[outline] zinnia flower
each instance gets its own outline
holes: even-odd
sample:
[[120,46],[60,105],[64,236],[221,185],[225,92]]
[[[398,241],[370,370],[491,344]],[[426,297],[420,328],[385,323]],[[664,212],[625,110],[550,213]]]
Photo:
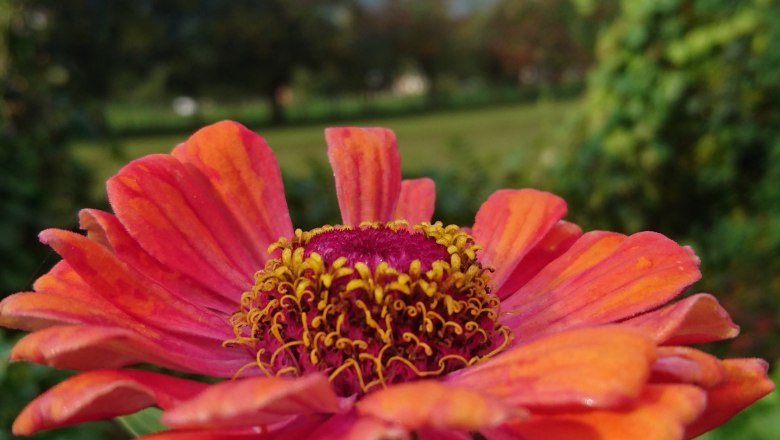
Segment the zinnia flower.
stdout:
[[[431,223],[435,186],[430,179],[402,180],[394,134],[386,129],[335,128],[325,131],[343,224],[304,231],[292,229],[276,159],[263,139],[233,121],[203,128],[169,154],[151,155],[131,162],[107,183],[113,214],[88,208],[79,214],[86,236],[54,228],[41,233],[41,240],[61,255],[63,260],[34,284],[34,292],[17,293],[0,302],[1,325],[33,332],[17,342],[10,357],[83,372],[60,383],[31,402],[14,421],[13,433],[24,436],[45,429],[133,413],[150,406],[160,406],[168,431],[147,436],[156,439],[240,438],[309,439],[355,438],[488,439],[687,439],[713,428],[773,389],[764,361],[752,359],[721,360],[687,345],[734,337],[739,330],[713,296],[701,293],[667,304],[701,276],[694,252],[653,231],[629,235],[600,231],[583,233],[577,225],[562,220],[567,205],[554,194],[528,189],[497,191],[482,205],[471,228]],[[148,370],[122,368],[138,363],[215,378],[199,381]]]

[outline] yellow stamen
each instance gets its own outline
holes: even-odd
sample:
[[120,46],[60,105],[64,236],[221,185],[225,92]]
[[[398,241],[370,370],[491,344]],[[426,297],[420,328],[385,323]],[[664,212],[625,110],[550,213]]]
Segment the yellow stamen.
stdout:
[[[255,286],[241,296],[240,309],[229,318],[235,337],[224,342],[224,346],[240,345],[256,351],[256,361],[241,367],[233,377],[237,377],[254,364],[267,376],[299,375],[312,366],[329,373],[330,381],[347,380],[339,377],[350,369],[355,371],[360,392],[364,393],[377,386],[383,387],[410,375],[420,377],[435,376],[483,361],[502,351],[512,338],[511,331],[497,322],[500,301],[490,291],[489,269],[483,268],[475,256],[479,248],[468,234],[453,225],[421,223],[413,226],[401,221],[384,224],[369,222],[354,228],[347,226],[325,226],[309,231],[296,230],[293,240],[284,238],[269,246],[269,252],[276,252],[279,257],[269,260],[264,269],[255,273]],[[374,268],[362,261],[351,262],[343,255],[329,263],[317,252],[306,253],[306,245],[318,234],[384,228],[404,234],[419,234],[443,247],[448,258],[425,262],[411,258],[407,268],[392,267],[387,261],[376,262]]]

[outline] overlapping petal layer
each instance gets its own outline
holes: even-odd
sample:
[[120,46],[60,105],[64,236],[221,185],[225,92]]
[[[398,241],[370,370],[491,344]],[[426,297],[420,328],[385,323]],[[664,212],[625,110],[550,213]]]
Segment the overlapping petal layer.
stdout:
[[500,398],[517,406],[532,408],[573,407],[615,407],[632,400],[641,394],[650,373],[650,367],[656,356],[655,344],[641,333],[614,326],[592,328],[558,333],[512,349],[473,367],[453,373],[447,380],[450,384],[469,387]]
[[230,377],[246,363],[247,356],[239,352],[216,355],[213,350],[204,349],[197,344],[161,337],[151,339],[130,330],[114,327],[75,325],[73,326],[55,326],[27,335],[16,344],[11,352],[11,361],[26,360],[58,368],[84,370],[100,368],[112,368],[140,363],[149,363],[181,371],[224,377]]
[[700,277],[697,259],[690,249],[681,247],[662,235],[650,232],[640,233],[627,237],[620,234],[605,232],[592,232],[584,235],[565,253],[542,269],[538,274],[502,304],[504,323],[510,326],[519,338],[532,337],[584,325],[598,325],[619,321],[660,306],[679,294]]
[[[125,314],[108,303],[106,307],[101,308],[100,301],[85,301],[71,297],[58,295],[48,291],[41,292],[21,292],[6,298],[0,303],[0,324],[8,327],[21,329],[29,331],[37,330],[60,324],[82,324],[131,326],[132,318]],[[102,310],[103,314],[97,313]]]
[[[174,369],[218,376],[230,377],[249,359],[244,353],[222,349],[218,340],[205,344],[202,339],[182,338],[144,326],[109,303],[102,303],[99,296],[92,298],[85,293],[92,290],[79,282],[65,283],[55,278],[75,273],[62,261],[50,273],[42,278],[48,280],[35,285],[44,290],[37,292],[24,292],[13,295],[0,302],[0,319],[3,325],[37,331],[21,339],[11,352],[11,359],[32,361],[60,368],[83,369],[116,367],[142,362],[148,362]],[[80,293],[86,301],[52,293],[52,288],[62,288],[70,285],[85,289]],[[106,359],[107,363],[101,364],[99,359]]]
[[[300,415],[335,413],[341,409],[340,401],[332,389],[326,377],[318,374],[312,374],[296,379],[289,379],[270,377],[260,377],[220,383],[212,386],[196,397],[165,413],[162,420],[166,425],[177,428],[217,428],[248,427],[283,422]],[[219,406],[213,403],[220,402]]]
[[735,325],[728,314],[713,296],[706,294],[697,294],[686,298],[674,304],[626,320],[622,323],[649,333],[659,344],[691,344],[715,341],[735,337],[739,332],[739,327]]
[[25,360],[64,369],[81,369],[114,368],[142,362],[156,363],[168,366],[183,367],[151,355],[152,349],[135,332],[115,327],[75,325],[71,326],[54,326],[25,336],[14,347],[10,356],[11,360]]
[[[296,421],[274,435],[274,438],[294,440],[296,439],[319,440],[409,440],[411,437],[408,431],[394,424],[387,423],[375,418],[358,416],[354,410],[350,412],[335,415],[322,422],[314,429],[306,429],[307,420]],[[301,435],[300,430],[301,424],[306,430],[305,434]]]
[[198,131],[186,142],[175,148],[172,154],[186,166],[194,168],[206,179],[230,214],[241,227],[241,234],[248,240],[243,245],[262,262],[269,258],[265,251],[268,246],[282,236],[290,236],[293,232],[282,183],[281,174],[275,157],[263,138],[237,123],[225,121],[207,127]]
[[509,424],[503,428],[504,434],[511,434],[523,439],[576,440],[616,440],[633,439],[662,440],[679,439],[684,435],[686,427],[699,416],[706,406],[706,397],[704,391],[696,387],[688,385],[648,385],[644,390],[638,402],[618,409],[539,415],[525,421]]
[[708,389],[719,385],[726,380],[726,372],[718,359],[706,353],[689,347],[676,346],[674,347],[660,347],[658,351],[659,357],[653,365],[652,370],[652,378],[653,382],[687,383],[695,384]]
[[734,415],[773,390],[776,386],[767,377],[767,363],[759,359],[727,359],[721,362],[726,374],[726,380],[718,386],[707,390],[707,406],[701,417],[688,427],[686,438],[692,438],[710,430],[725,422]]
[[251,275],[263,261],[251,255],[245,244],[249,239],[239,234],[238,224],[231,220],[224,205],[216,199],[213,188],[203,179],[170,155],[152,155],[137,160],[124,167],[118,175],[109,180],[108,187],[110,201],[117,216],[133,238],[146,250],[173,270],[185,273],[216,290],[227,289],[239,292],[251,286],[252,280]]
[[457,386],[451,386],[438,381],[419,381],[392,386],[368,395],[357,404],[358,412],[401,425],[410,430],[417,430],[425,428],[469,431],[499,425],[507,420],[525,417],[525,412],[508,404],[504,399],[497,399],[479,391]]
[[500,292],[504,292],[504,297],[512,293],[501,289],[518,264],[563,216],[566,211],[566,204],[562,199],[549,193],[528,189],[519,190],[500,190],[491,195],[478,211],[473,229],[473,237],[483,248],[480,260],[487,266],[494,268],[494,282]]
[[149,333],[145,328],[150,327],[198,337],[209,338],[220,341],[230,336],[222,320],[210,313],[202,307],[178,300],[168,291],[146,282],[106,248],[83,236],[67,231],[51,229],[41,233],[41,240],[53,247],[83,280],[96,292],[115,307],[133,318],[136,322],[134,329],[143,333]]
[[35,292],[21,292],[7,297],[0,301],[0,324],[8,327],[31,331],[58,324],[79,323],[99,324],[112,323],[127,323],[131,318],[122,312],[92,289],[65,261],[60,261],[46,274],[40,277],[34,284]]
[[[144,440],[256,440],[263,432],[259,429],[253,429],[249,430],[243,429],[241,430],[203,430],[199,431],[183,430],[167,431],[144,436],[138,438]],[[287,440],[292,438],[278,437],[279,440]],[[297,439],[302,437],[293,437]]]
[[124,227],[114,215],[94,209],[86,209],[81,211],[79,217],[82,229],[86,230],[89,238],[100,237],[100,243],[105,245],[113,252],[126,264],[134,269],[140,275],[161,286],[182,301],[199,305],[220,312],[226,316],[234,311],[235,303],[235,292],[229,289],[214,290],[183,273],[172,269],[162,263],[147,252],[132,238]]
[[511,295],[533,278],[540,270],[560,256],[570,248],[582,234],[580,227],[575,224],[564,221],[559,221],[547,233],[527,254],[523,256],[520,263],[510,273],[501,285],[496,293],[500,297],[506,297]]
[[88,421],[104,419],[132,413],[152,405],[168,408],[199,393],[209,386],[206,384],[172,377],[152,372],[128,370],[102,370],[81,374],[65,380],[31,402],[19,415],[13,425],[13,432],[17,435],[28,435],[40,430]]
[[428,178],[420,178],[418,179],[410,179],[401,181],[401,188],[397,206],[394,215],[394,219],[405,220],[412,224],[424,222],[431,222],[435,205],[435,185],[434,181]]

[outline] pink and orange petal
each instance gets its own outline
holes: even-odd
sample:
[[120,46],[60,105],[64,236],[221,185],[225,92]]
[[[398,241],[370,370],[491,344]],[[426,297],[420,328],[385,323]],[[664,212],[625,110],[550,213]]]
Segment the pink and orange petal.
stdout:
[[649,232],[638,233],[627,237],[620,234],[601,232],[592,232],[583,235],[560,257],[546,266],[516,293],[502,303],[502,310],[506,317],[504,321],[519,337],[559,331],[583,325],[600,325],[623,320],[662,305],[679,294],[700,277],[697,258],[688,248],[684,248],[660,234]]
[[[495,268],[494,281],[499,291],[523,258],[533,249],[563,216],[566,211],[566,204],[561,198],[549,193],[527,189],[519,190],[499,190],[489,197],[480,208],[476,216],[473,231],[474,238],[482,247],[481,260],[485,265]],[[504,298],[514,292],[504,292]]]
[[612,410],[605,410],[538,415],[527,420],[506,425],[503,430],[524,439],[575,440],[622,440],[627,439],[666,440],[682,438],[688,425],[694,421],[703,412],[707,405],[706,393],[697,387],[686,385],[650,385],[645,388],[637,402]]
[[470,387],[519,407],[534,408],[604,408],[617,407],[633,400],[642,393],[657,355],[655,345],[641,333],[617,326],[592,328],[563,332],[545,337],[508,350],[493,358],[467,369],[456,372],[446,379],[449,384]]
[[318,374],[312,374],[300,378],[290,379],[271,377],[259,377],[223,382],[211,386],[198,396],[166,412],[162,420],[165,425],[175,428],[197,429],[210,428],[227,428],[268,425],[286,421],[301,415],[337,413],[342,410],[344,404],[333,391],[327,378]]
[[29,435],[41,430],[84,422],[104,419],[133,413],[155,404],[163,409],[172,407],[182,401],[190,398],[207,388],[207,384],[177,378],[156,373],[133,370],[101,370],[81,374],[65,380],[31,402],[19,415],[13,425],[14,435]]
[[228,211],[237,222],[250,241],[258,245],[254,250],[263,262],[267,258],[265,248],[282,236],[291,236],[293,231],[282,183],[281,175],[275,156],[263,138],[239,124],[229,121],[224,121],[207,127],[198,131],[186,142],[176,147],[171,154],[184,164],[197,170],[211,185]]
[[393,219],[401,189],[400,157],[398,152],[394,132],[381,128],[328,128],[325,133],[328,149],[328,156],[335,175],[336,191],[344,225],[357,225],[364,221],[387,221]]
[[435,185],[434,181],[428,178],[420,178],[418,179],[410,179],[401,181],[401,187],[398,201],[393,218],[400,220],[406,220],[411,224],[415,224],[423,222],[431,222],[433,215],[435,204]]
[[724,310],[713,296],[706,294],[695,294],[673,304],[623,321],[623,325],[628,325],[648,333],[660,344],[673,345],[692,344],[715,341],[732,338],[738,335],[740,329],[731,319],[728,313]]
[[774,390],[775,385],[767,376],[768,363],[759,359],[727,359],[721,361],[725,372],[726,380],[719,385],[707,390],[707,406],[703,414],[687,430],[687,438],[693,438],[722,424],[739,412]]
[[472,431],[499,425],[508,420],[524,418],[527,412],[501,399],[493,397],[489,393],[432,380],[424,380],[391,386],[368,395],[356,404],[358,413],[400,425],[411,431],[427,428],[436,429],[448,429],[462,431]]

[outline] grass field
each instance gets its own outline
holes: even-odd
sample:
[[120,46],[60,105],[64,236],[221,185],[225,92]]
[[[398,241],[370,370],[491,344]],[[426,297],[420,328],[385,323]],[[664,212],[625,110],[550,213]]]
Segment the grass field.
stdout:
[[[409,174],[417,173],[431,168],[448,166],[459,159],[453,153],[459,149],[468,149],[483,159],[495,158],[498,166],[533,169],[541,154],[548,158],[555,155],[556,146],[554,140],[558,129],[576,110],[576,101],[541,101],[529,104],[518,104],[470,111],[465,110],[361,121],[359,125],[388,127],[396,132],[401,153],[403,172]],[[184,140],[190,133],[175,135],[124,138],[119,140],[118,155],[102,143],[86,141],[79,144],[75,150],[76,157],[95,172],[96,196],[103,190],[102,183],[129,160],[151,153],[169,152],[173,147]],[[266,138],[276,155],[284,174],[299,176],[306,173],[310,161],[326,162],[326,150],[323,131],[327,124],[262,129],[258,131]]]

